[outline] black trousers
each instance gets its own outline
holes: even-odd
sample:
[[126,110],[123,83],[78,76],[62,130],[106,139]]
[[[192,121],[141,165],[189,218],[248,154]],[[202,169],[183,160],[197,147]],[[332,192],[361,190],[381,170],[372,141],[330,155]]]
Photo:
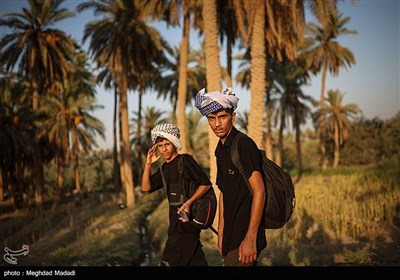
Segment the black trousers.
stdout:
[[204,253],[202,249],[202,245],[200,241],[200,234],[186,233],[179,233],[181,234],[172,235],[169,237],[166,243],[161,262],[160,266],[208,266]]

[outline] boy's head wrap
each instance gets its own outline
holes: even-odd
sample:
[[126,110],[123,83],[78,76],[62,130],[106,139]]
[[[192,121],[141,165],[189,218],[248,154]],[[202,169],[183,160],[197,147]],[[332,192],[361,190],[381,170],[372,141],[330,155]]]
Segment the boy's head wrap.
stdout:
[[237,108],[237,104],[239,99],[236,97],[232,88],[227,88],[222,92],[217,91],[211,92],[206,93],[204,88],[198,92],[195,98],[195,107],[200,110],[200,112],[203,116],[207,116],[209,114],[217,111],[221,109],[231,109],[235,110]]
[[151,131],[151,133],[152,143],[155,144],[158,137],[164,138],[167,139],[173,143],[175,147],[179,150],[182,148],[182,144],[179,138],[180,138],[180,131],[178,127],[176,125],[167,123],[168,124],[160,124],[155,126]]

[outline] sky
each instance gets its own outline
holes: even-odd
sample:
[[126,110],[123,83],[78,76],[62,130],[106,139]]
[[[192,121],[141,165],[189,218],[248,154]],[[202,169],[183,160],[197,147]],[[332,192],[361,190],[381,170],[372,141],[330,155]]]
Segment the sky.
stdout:
[[[400,0],[359,0],[354,3],[348,0],[338,2],[338,6],[344,17],[351,17],[346,26],[349,29],[358,31],[356,35],[345,35],[338,38],[338,42],[352,51],[356,60],[356,64],[347,69],[341,68],[338,77],[333,77],[328,73],[326,84],[326,90],[340,90],[344,95],[343,104],[356,103],[363,112],[363,116],[369,119],[378,117],[384,120],[393,117],[400,109]],[[106,140],[98,139],[99,147],[105,149],[112,147],[112,135],[113,91],[106,91],[100,86],[96,87],[98,104],[105,108],[92,113],[103,122],[106,128]],[[76,13],[76,17],[59,22],[55,27],[64,31],[82,43],[83,32],[86,23],[94,19],[93,10],[87,10],[81,13]],[[27,0],[0,0],[0,15],[10,12],[20,12],[22,7],[28,7]],[[165,24],[157,24],[156,27],[172,45],[178,46],[182,33],[180,28],[167,28]],[[171,106],[168,101],[156,100],[156,94],[147,92],[143,98],[143,108],[153,106],[165,111],[171,111]],[[321,76],[319,75],[311,78],[309,85],[303,87],[303,92],[319,101],[321,86]],[[238,112],[248,111],[250,107],[250,97],[249,92],[234,85],[235,93],[239,99]],[[138,111],[138,94],[132,91],[129,95],[129,119],[133,116],[133,111]],[[198,50],[200,40],[196,31],[191,33],[191,47]],[[66,0],[63,6],[73,11],[78,4],[82,2],[78,0]],[[0,38],[11,31],[0,27]],[[316,21],[306,10],[306,21]],[[233,76],[238,67],[238,63],[233,61]],[[223,53],[220,58],[222,66],[226,62]],[[82,47],[87,51],[89,38]]]

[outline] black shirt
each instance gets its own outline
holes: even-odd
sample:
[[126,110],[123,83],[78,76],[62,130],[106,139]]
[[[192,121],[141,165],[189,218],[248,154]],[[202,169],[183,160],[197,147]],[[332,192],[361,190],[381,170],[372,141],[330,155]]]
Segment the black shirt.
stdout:
[[[230,251],[239,247],[247,232],[250,220],[252,198],[247,185],[243,177],[233,163],[231,157],[231,148],[232,142],[238,131],[234,126],[227,137],[223,145],[220,139],[216,148],[215,153],[217,160],[217,179],[216,183],[223,194],[224,212],[224,224],[222,248],[222,253],[224,256]],[[241,161],[246,177],[249,179],[254,171],[262,172],[262,158],[257,146],[251,138],[247,137],[238,141],[238,148]],[[263,225],[263,221],[261,221],[257,237],[257,253],[259,254],[266,245],[266,241],[265,230]]]
[[[171,161],[162,165],[162,171],[170,192],[180,192],[182,188],[179,184],[179,175],[178,162],[180,157],[184,156],[183,167],[184,181],[186,197],[190,197],[197,189],[201,185],[208,186],[212,185],[208,177],[191,155],[187,154],[182,154],[177,156]],[[186,232],[199,233],[200,229],[197,228],[190,223],[184,223],[179,220],[179,215],[177,214],[178,206],[169,206],[169,224],[168,235],[182,233]],[[150,177],[151,187],[150,192],[163,188],[163,184],[160,169],[159,169]]]

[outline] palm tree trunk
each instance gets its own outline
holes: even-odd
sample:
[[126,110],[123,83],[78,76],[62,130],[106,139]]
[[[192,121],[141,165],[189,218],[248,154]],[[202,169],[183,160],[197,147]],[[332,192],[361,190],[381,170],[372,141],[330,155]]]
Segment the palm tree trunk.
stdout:
[[[129,137],[128,107],[127,82],[126,77],[123,77],[124,74],[119,74],[119,82],[118,84],[120,88],[119,92],[120,96],[119,110],[121,115],[121,131],[122,137],[121,141],[122,145],[121,150],[121,178],[122,182],[125,186],[127,208],[134,208],[135,204],[134,189],[133,177],[132,172],[131,153]],[[123,71],[119,72],[123,73]]]
[[65,161],[63,157],[64,156],[58,156],[57,161],[57,186],[57,193],[54,201],[52,207],[52,209],[55,209],[59,204],[63,195],[64,182],[65,174]]
[[333,167],[335,168],[338,166],[339,162],[340,149],[339,136],[339,127],[337,122],[335,122],[334,129],[334,141],[335,145],[334,152],[334,156]]
[[137,144],[136,148],[137,154],[137,159],[138,167],[137,165],[138,177],[138,184],[141,185],[142,163],[142,148],[141,139],[142,115],[141,117],[142,105],[143,88],[140,84],[139,91],[138,110],[138,115],[137,134]]
[[178,92],[178,96],[177,100],[178,104],[177,120],[177,124],[180,130],[182,142],[182,153],[187,153],[187,140],[188,138],[186,134],[187,129],[186,114],[185,112],[187,100],[187,64],[189,47],[190,15],[189,10],[184,8],[185,13],[184,16],[184,21],[182,39],[181,47],[180,52],[179,71]]
[[[37,214],[40,214],[43,210],[43,200],[44,178],[44,174],[42,156],[40,148],[34,150],[34,163],[32,169],[32,178],[35,189],[35,203]],[[31,85],[33,90],[32,107],[34,112],[37,112],[39,108],[39,95],[37,79],[34,77],[32,77]],[[40,144],[34,143],[39,147],[40,147]]]
[[[221,73],[219,53],[218,40],[216,1],[214,0],[203,1],[202,13],[204,22],[205,51],[206,65],[206,69],[207,91],[221,91]],[[216,179],[216,161],[214,153],[218,142],[218,139],[212,130],[208,129],[209,142],[210,174],[210,179],[213,185],[215,185]],[[220,192],[218,188],[214,187],[215,192],[218,200],[220,196]],[[214,226],[217,226],[217,219],[215,219]],[[218,206],[216,216],[218,217]]]
[[[126,197],[126,186],[125,177],[123,176],[123,172],[122,165],[124,154],[123,156],[122,150],[123,152],[122,134],[122,127],[121,116],[121,112],[122,111],[118,110],[119,114],[119,120],[118,125],[119,123],[119,136],[120,142],[119,140],[120,150],[120,161],[119,168],[120,166],[119,175],[121,180],[122,192]],[[121,101],[121,99],[119,99],[118,107],[120,108],[122,106]]]
[[3,179],[3,171],[0,165],[0,202],[4,200],[4,191],[5,185]]
[[9,196],[14,209],[16,210],[18,209],[17,196],[17,189],[16,180],[13,180],[12,176],[10,171],[6,171],[7,173],[7,179],[9,191]]
[[281,112],[281,116],[279,132],[278,143],[278,151],[276,154],[276,164],[280,166],[282,166],[283,156],[283,131],[285,126],[284,124],[285,120],[285,116],[284,112]]
[[272,110],[270,104],[269,106],[270,100],[269,96],[271,95],[267,92],[266,114],[266,115],[266,125],[267,129],[266,134],[266,142],[265,140],[266,149],[265,147],[267,157],[272,160],[273,160],[272,138],[271,118]]
[[261,148],[263,135],[263,119],[266,87],[266,65],[265,42],[265,1],[259,1],[256,8],[254,21],[252,25],[251,46],[251,80],[250,89],[251,95],[249,119],[249,128],[248,132],[250,137],[256,142],[257,146]]
[[325,98],[324,94],[325,90],[325,85],[327,69],[327,63],[325,57],[323,60],[323,66],[321,85],[320,107],[319,127],[320,145],[320,152],[321,156],[320,163],[321,169],[323,170],[327,168],[326,154],[325,139],[325,129],[323,128],[324,118],[324,106]]
[[76,127],[74,127],[74,137],[73,142],[74,140],[73,151],[74,172],[75,184],[75,193],[78,194],[81,192],[80,178],[79,167],[79,144],[77,134]]
[[118,160],[117,138],[117,109],[118,95],[117,88],[115,88],[114,97],[114,102],[113,123],[113,177],[114,187],[116,190],[120,190],[121,183],[120,168]]
[[71,132],[72,138],[72,144],[71,157],[74,170],[74,179],[75,185],[74,194],[77,194],[81,192],[81,184],[79,176],[79,158],[78,160],[79,149],[78,132],[76,127],[75,124],[72,128]]
[[41,150],[39,149],[35,149],[34,154],[34,164],[32,168],[32,177],[33,183],[35,187],[35,200],[36,214],[41,214],[43,210],[43,199],[44,173],[42,159]]
[[39,97],[38,84],[36,78],[32,78],[32,82],[31,83],[33,92],[32,101],[32,108],[34,112],[37,112],[39,108]]
[[302,175],[303,171],[302,157],[301,146],[301,132],[298,114],[298,110],[296,107],[294,112],[295,116],[294,117],[296,133],[296,150],[297,154],[298,170],[298,176],[296,180],[298,182],[300,179]]
[[81,192],[80,179],[79,165],[79,161],[78,156],[75,160],[74,168],[75,182],[75,189],[77,194],[79,194]]
[[[232,53],[233,35],[230,28],[228,28],[227,37],[227,44],[226,48],[227,54],[226,60],[227,58],[227,65],[225,81],[228,87],[232,87]],[[232,3],[231,1],[228,1],[227,6],[228,4],[228,8],[227,10],[228,14],[227,19],[227,26],[231,26],[232,24],[232,19],[230,15],[231,11],[233,10]]]

